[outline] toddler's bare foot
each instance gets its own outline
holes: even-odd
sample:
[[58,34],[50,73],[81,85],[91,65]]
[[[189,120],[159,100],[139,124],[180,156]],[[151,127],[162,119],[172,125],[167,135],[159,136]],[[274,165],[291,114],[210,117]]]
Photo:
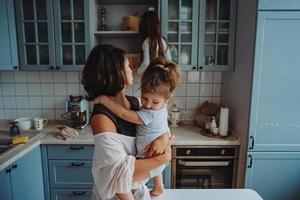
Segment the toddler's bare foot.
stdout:
[[157,185],[159,186],[154,186],[153,190],[150,191],[150,195],[153,196],[158,196],[164,193],[164,186],[162,185]]

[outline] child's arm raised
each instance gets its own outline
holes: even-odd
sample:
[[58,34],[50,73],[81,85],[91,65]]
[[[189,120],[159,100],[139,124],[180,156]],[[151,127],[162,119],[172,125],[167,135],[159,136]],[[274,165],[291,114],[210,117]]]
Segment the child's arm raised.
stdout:
[[100,103],[106,107],[108,109],[114,114],[120,118],[129,122],[137,124],[144,124],[144,122],[135,111],[130,110],[125,108],[119,104],[110,99],[108,96],[102,95],[96,98],[93,103],[95,104]]

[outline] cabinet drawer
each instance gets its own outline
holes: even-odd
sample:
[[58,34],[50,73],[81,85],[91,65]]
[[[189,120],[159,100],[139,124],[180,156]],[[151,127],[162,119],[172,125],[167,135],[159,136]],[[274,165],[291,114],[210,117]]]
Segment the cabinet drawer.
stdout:
[[91,160],[93,159],[93,155],[94,147],[93,145],[48,145],[47,147],[48,155],[48,159],[73,159],[80,160],[78,159],[87,160]]
[[259,10],[300,10],[300,1],[298,0],[259,0],[258,9]]
[[53,189],[55,190],[51,190],[51,200],[90,200],[92,195],[92,191],[91,190],[77,189],[71,190],[73,189]]
[[92,166],[92,161],[68,160],[70,161],[56,160],[50,160],[49,163],[49,170],[50,188],[92,188],[93,182],[92,174],[91,170]]

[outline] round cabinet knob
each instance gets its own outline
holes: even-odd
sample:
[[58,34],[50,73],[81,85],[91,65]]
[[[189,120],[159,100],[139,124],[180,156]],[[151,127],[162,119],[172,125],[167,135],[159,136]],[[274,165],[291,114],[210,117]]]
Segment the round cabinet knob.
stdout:
[[191,68],[194,70],[196,70],[196,67],[194,66]]
[[52,66],[50,66],[50,70],[54,70],[54,67]]
[[203,68],[203,66],[199,66],[199,69],[202,70]]
[[19,67],[18,66],[14,66],[13,69],[17,70]]
[[227,150],[223,149],[221,151],[221,155],[225,155],[226,151]]
[[189,148],[186,152],[186,155],[190,155],[191,154],[191,150]]
[[58,66],[57,65],[56,70],[60,70],[62,68]]

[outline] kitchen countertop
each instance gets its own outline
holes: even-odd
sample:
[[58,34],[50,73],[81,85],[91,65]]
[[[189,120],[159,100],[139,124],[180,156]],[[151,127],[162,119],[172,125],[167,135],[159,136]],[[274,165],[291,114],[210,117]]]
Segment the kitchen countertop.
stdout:
[[221,200],[219,199],[226,200],[263,200],[256,192],[250,189],[166,189],[163,195],[160,196],[156,198],[153,199],[158,200],[183,200],[181,199],[196,200],[202,199],[209,200]]
[[[6,152],[0,155],[0,170],[5,168],[30,151],[41,144],[54,144],[69,145],[67,144],[76,145],[94,145],[94,140],[92,132],[90,126],[89,126],[82,130],[76,130],[80,133],[77,137],[66,141],[64,140],[60,140],[54,137],[53,134],[55,131],[55,126],[61,124],[57,122],[50,122],[43,131],[37,132],[35,136],[30,139],[27,143],[17,145]],[[240,143],[236,137],[232,136],[223,139],[221,138],[213,138],[204,136],[200,134],[200,128],[193,124],[186,124],[176,128],[170,128],[171,132],[175,137],[172,145],[201,145],[208,146],[206,145],[220,146],[228,146],[239,145]],[[0,126],[1,126],[1,121]]]

